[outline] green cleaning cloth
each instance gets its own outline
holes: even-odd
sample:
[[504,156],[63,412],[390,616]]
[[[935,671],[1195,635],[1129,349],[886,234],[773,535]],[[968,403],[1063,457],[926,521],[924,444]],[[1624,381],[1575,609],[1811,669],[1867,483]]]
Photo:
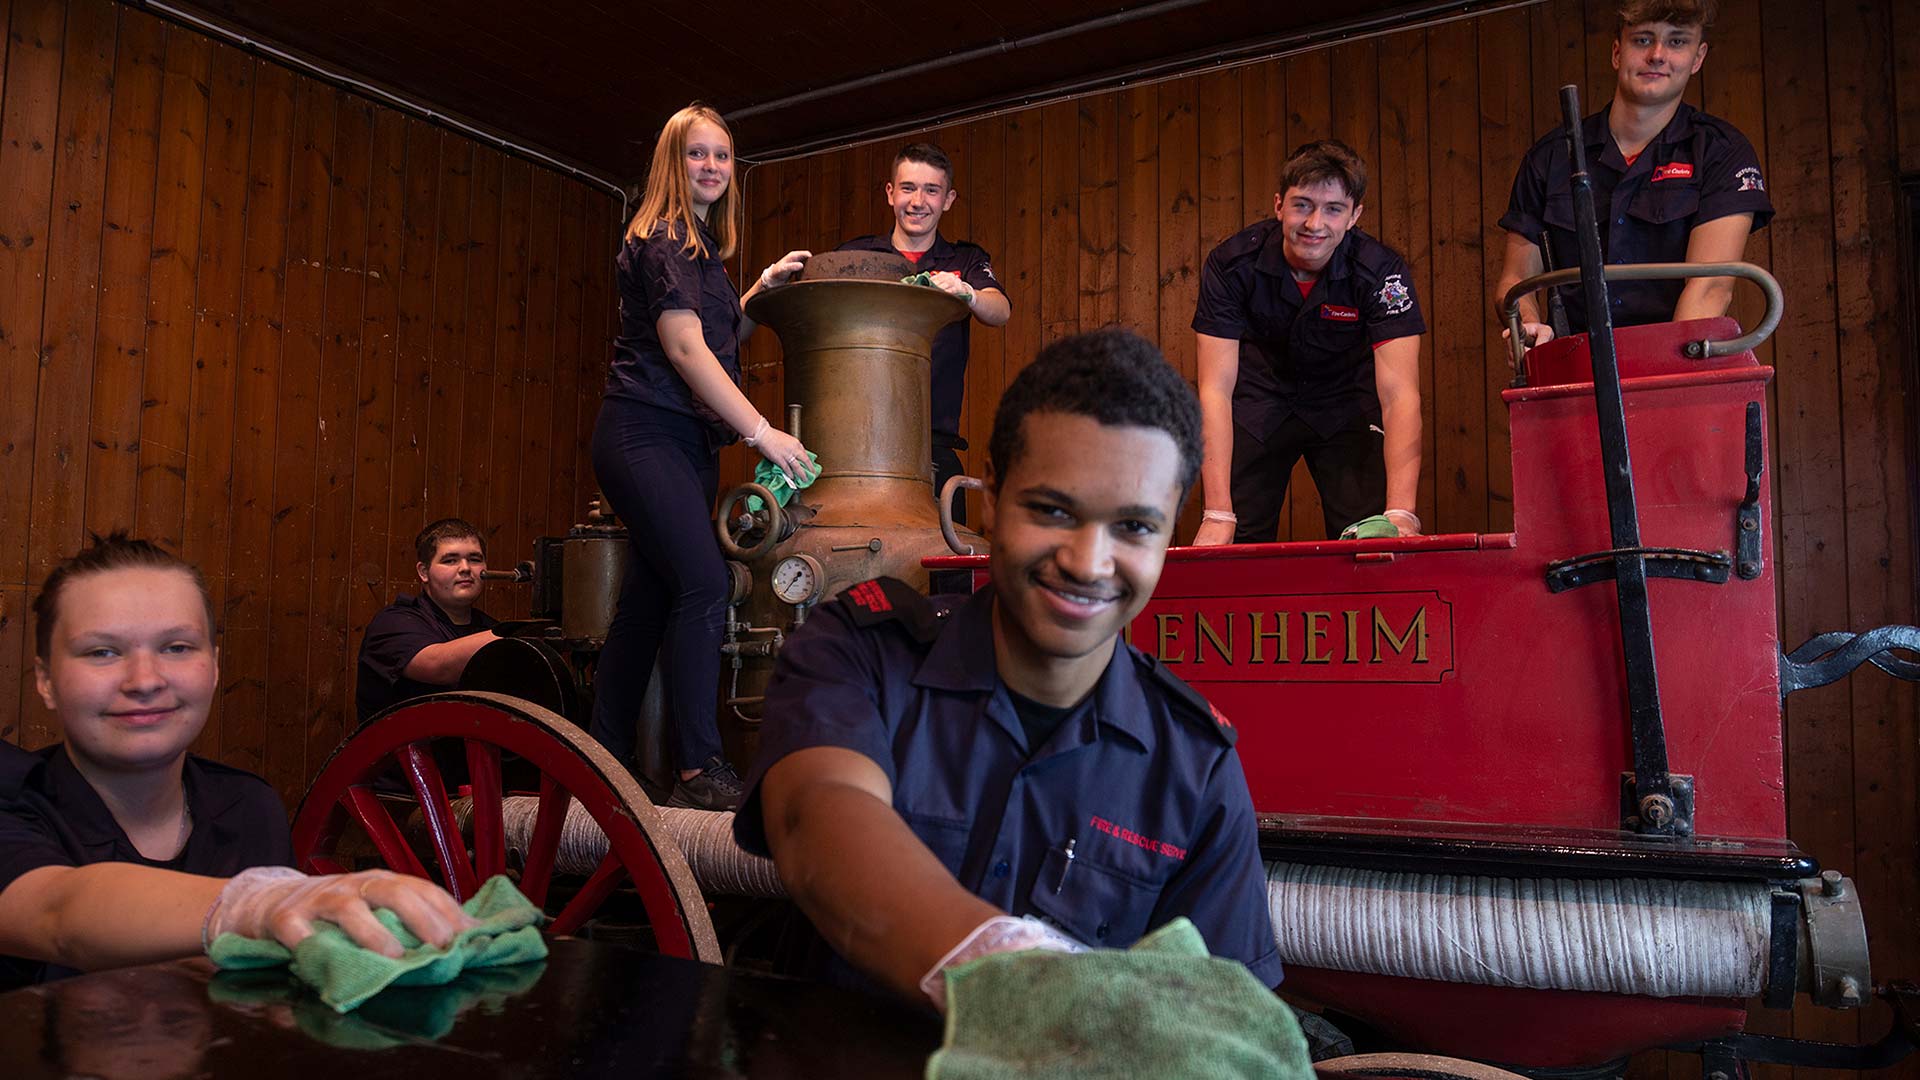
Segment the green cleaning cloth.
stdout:
[[396,959],[360,947],[343,931],[328,922],[315,923],[315,932],[291,951],[276,942],[226,933],[213,942],[208,955],[221,969],[242,970],[288,965],[292,974],[316,990],[325,1004],[344,1014],[389,986],[435,986],[449,983],[467,969],[508,965],[546,958],[548,952],[537,926],[541,914],[505,876],[493,876],[462,908],[480,924],[460,933],[446,949],[425,945],[390,910],[376,909],[376,917],[398,938],[405,952]]
[[[762,458],[755,467],[754,482],[766,487],[774,496],[779,505],[784,507],[790,503],[797,488],[808,488],[819,475],[818,456],[809,450],[810,469],[803,474],[797,484],[790,482],[786,474],[775,463]],[[746,503],[749,512],[759,512],[764,505],[758,496],[748,496]]]
[[921,271],[901,279],[901,284],[915,285],[933,287],[932,272],[928,271]]
[[1400,535],[1398,527],[1384,515],[1373,515],[1347,526],[1340,534],[1340,539],[1363,539],[1396,538]]
[[1201,1080],[1314,1080],[1308,1048],[1292,1010],[1239,963],[1209,956],[1199,931],[1182,916],[1150,934],[1128,950],[1098,950],[1077,954],[1035,950],[991,955],[946,972],[946,1042],[928,1061],[926,1080],[1078,1080],[1122,1076]]

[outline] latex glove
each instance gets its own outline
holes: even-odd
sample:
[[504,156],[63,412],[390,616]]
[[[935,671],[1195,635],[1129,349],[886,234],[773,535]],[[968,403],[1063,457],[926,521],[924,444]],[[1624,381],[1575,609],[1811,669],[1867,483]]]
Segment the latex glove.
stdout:
[[812,464],[814,457],[798,439],[787,433],[770,427],[749,442],[751,446],[784,474],[796,488],[810,482],[818,468]]
[[291,950],[314,932],[313,922],[323,920],[337,925],[359,946],[396,959],[404,953],[400,943],[373,915],[374,907],[391,909],[422,942],[445,948],[460,931],[478,924],[464,913],[452,896],[428,880],[381,870],[313,877],[287,867],[255,867],[231,878],[207,913],[203,933],[203,948],[225,933],[276,941]]
[[918,986],[937,1009],[944,1011],[946,1002],[944,974],[947,970],[988,955],[1037,949],[1070,953],[1087,952],[1087,947],[1046,923],[1031,916],[1000,915],[983,922],[965,937],[923,976]]
[[1419,518],[1411,511],[1403,509],[1387,509],[1382,515],[1394,524],[1402,537],[1417,536],[1421,535],[1422,525]]
[[1218,546],[1234,543],[1237,527],[1237,520],[1228,512],[1209,511],[1207,515],[1203,515],[1203,520],[1192,541],[1192,546]]
[[955,273],[948,271],[936,271],[931,273],[929,283],[947,293],[963,299],[971,307],[976,294],[974,289]]
[[[1526,346],[1530,348],[1542,345],[1554,339],[1555,335],[1554,331],[1550,324],[1534,322],[1522,322],[1522,330]],[[1504,341],[1511,337],[1511,329],[1502,331]]]
[[772,289],[788,283],[800,272],[813,254],[808,250],[795,250],[787,253],[762,271],[759,280],[763,289]]

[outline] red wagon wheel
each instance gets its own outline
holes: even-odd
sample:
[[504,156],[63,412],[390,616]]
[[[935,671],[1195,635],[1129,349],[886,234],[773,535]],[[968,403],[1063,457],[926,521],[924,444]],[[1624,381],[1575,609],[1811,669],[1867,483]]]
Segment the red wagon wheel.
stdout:
[[[334,750],[296,812],[291,837],[298,866],[309,873],[337,873],[349,868],[339,861],[340,842],[353,824],[363,831],[387,868],[439,881],[462,902],[473,895],[482,881],[507,870],[502,754],[512,755],[516,767],[537,770],[539,803],[518,886],[523,894],[545,909],[569,802],[578,801],[609,838],[609,848],[585,883],[553,917],[546,930],[557,935],[576,932],[626,878],[634,884],[661,953],[715,963],[723,959],[703,897],[683,856],[660,826],[656,809],[627,771],[589,735],[548,710],[511,696],[480,692],[453,692],[416,699],[370,719]],[[397,765],[417,801],[438,873],[429,873],[373,784]],[[440,740],[456,740],[463,751],[472,792],[471,849],[456,822],[434,749]]]

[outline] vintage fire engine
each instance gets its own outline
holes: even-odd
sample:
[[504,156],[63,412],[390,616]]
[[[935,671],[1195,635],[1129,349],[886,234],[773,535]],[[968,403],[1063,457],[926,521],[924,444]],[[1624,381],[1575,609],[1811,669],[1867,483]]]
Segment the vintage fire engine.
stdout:
[[[1903,1057],[1920,1034],[1914,989],[1871,981],[1863,916],[1852,881],[1819,867],[1787,838],[1782,735],[1783,696],[1842,678],[1864,662],[1913,680],[1920,627],[1827,634],[1785,653],[1778,640],[1765,427],[1767,369],[1752,352],[1780,320],[1783,300],[1771,276],[1750,265],[1602,267],[1576,139],[1576,195],[1590,238],[1583,265],[1522,283],[1507,299],[1517,343],[1517,298],[1538,288],[1583,286],[1590,311],[1605,312],[1607,279],[1737,275],[1766,292],[1767,314],[1751,332],[1724,318],[1571,335],[1514,355],[1518,378],[1503,395],[1511,426],[1514,520],[1511,532],[1176,550],[1129,639],[1199,689],[1237,731],[1269,869],[1269,905],[1291,990],[1408,1048],[1530,1069],[1591,1069],[1655,1046],[1694,1049],[1728,1078],[1746,1060],[1868,1068]],[[537,619],[477,656],[465,690],[409,703],[371,721],[336,750],[295,819],[295,849],[314,870],[370,860],[443,880],[459,895],[506,870],[571,933],[618,893],[637,904],[660,951],[721,961],[709,898],[780,896],[772,866],[733,847],[728,815],[655,807],[632,776],[576,728],[617,580],[623,532],[599,519],[543,544],[532,572]],[[790,397],[828,471],[785,510],[754,484],[728,494],[717,523],[735,581],[722,699],[730,752],[751,755],[764,681],[783,638],[840,588],[883,574],[959,589],[984,577],[984,542],[936,516],[928,472],[927,360],[932,333],[966,311],[944,294],[889,280],[901,267],[817,261],[805,281],[759,298],[752,315],[782,336]],[[1875,1045],[1837,1048],[1742,1033],[1750,999],[1786,1008],[1800,992],[1829,1008],[1858,1008],[1878,994],[1894,1003],[1895,1028]],[[414,797],[379,796],[373,778],[398,764]]]

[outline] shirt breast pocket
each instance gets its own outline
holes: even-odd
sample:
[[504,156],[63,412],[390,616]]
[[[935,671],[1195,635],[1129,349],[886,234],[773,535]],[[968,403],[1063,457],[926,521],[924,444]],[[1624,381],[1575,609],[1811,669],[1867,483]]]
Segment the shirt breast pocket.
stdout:
[[1664,225],[1688,219],[1697,213],[1699,205],[1699,192],[1696,187],[1670,183],[1651,184],[1631,201],[1626,210],[1629,216],[1654,225]]
[[1029,904],[1076,939],[1090,946],[1126,947],[1143,936],[1158,900],[1160,888],[1106,868],[1085,858],[1068,859],[1059,847],[1049,849],[1029,897]]

